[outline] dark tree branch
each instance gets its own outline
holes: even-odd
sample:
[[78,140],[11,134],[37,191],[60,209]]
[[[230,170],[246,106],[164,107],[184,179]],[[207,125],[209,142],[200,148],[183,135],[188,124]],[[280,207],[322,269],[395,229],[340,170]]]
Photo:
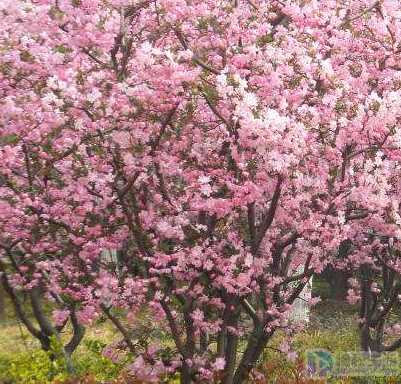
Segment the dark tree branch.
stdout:
[[257,326],[260,322],[260,320],[256,312],[256,311],[246,298],[243,298],[241,301],[241,305],[242,305],[246,313],[250,316],[253,321],[255,326]]
[[[214,68],[200,59],[198,55],[195,53],[193,53],[192,60],[201,67],[206,70],[212,73],[217,75],[220,74],[220,71]],[[183,48],[187,50],[190,49],[189,45],[186,40],[182,33],[179,29],[175,29],[174,31]]]
[[15,310],[18,317],[22,322],[31,334],[31,335],[40,340],[42,340],[44,336],[39,330],[35,328],[31,321],[27,317],[23,309],[23,307],[17,295],[14,291],[9,282],[4,271],[2,269],[1,274],[1,282],[4,289],[10,298],[13,304]]
[[136,350],[135,346],[132,342],[130,335],[128,331],[123,325],[118,318],[111,313],[110,308],[106,307],[104,304],[100,304],[102,305],[100,306],[102,310],[106,315],[109,319],[119,331],[122,335],[126,344],[129,349],[131,353],[135,354]]
[[29,294],[32,307],[34,315],[43,333],[47,336],[52,336],[56,334],[56,330],[50,322],[44,313],[42,305],[40,301],[40,295],[39,288],[36,287],[31,290]]
[[264,237],[266,233],[273,221],[277,208],[281,192],[282,182],[283,184],[283,177],[279,174],[277,182],[269,208],[265,214],[263,218],[261,223],[257,229],[255,245],[253,249],[253,253],[256,254]]
[[256,229],[255,206],[255,202],[253,202],[248,204],[247,208],[248,220],[248,224],[250,236],[251,244],[251,248],[255,248],[256,246],[256,242],[255,244],[256,238]]
[[84,336],[85,332],[85,328],[80,324],[79,323],[74,309],[71,309],[70,318],[73,329],[73,334],[69,342],[65,345],[64,349],[67,355],[71,355],[76,349]]
[[165,313],[170,329],[171,329],[173,338],[177,348],[181,355],[185,358],[188,358],[187,353],[180,336],[181,333],[174,318],[170,309],[167,304],[164,300],[161,300],[160,303]]

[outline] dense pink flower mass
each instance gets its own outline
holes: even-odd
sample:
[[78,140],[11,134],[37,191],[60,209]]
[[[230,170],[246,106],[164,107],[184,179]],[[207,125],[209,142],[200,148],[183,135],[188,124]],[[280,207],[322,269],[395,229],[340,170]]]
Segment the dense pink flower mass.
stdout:
[[[290,308],[312,275],[332,262],[347,266],[386,265],[398,274],[401,264],[396,256],[401,238],[399,195],[401,148],[401,7],[396,0],[308,0],[191,0],[107,0],[2,0],[0,6],[0,229],[0,268],[10,289],[45,292],[59,306],[53,317],[58,325],[72,318],[84,325],[118,308],[132,320],[138,312],[150,311],[156,325],[166,328],[176,347],[167,356],[161,344],[157,350],[144,349],[130,367],[138,378],[156,383],[163,375],[180,372],[182,383],[209,382],[218,376],[224,384],[243,384],[275,330],[291,331]],[[343,260],[337,260],[338,248],[347,241],[353,243]],[[380,257],[383,248],[391,247],[393,257]],[[117,250],[117,258],[110,257],[106,250]]]

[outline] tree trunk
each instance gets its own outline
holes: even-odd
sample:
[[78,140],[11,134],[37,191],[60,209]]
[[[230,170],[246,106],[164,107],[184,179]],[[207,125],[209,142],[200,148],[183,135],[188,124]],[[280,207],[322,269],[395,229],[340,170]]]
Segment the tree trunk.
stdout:
[[[232,384],[235,370],[237,354],[238,340],[238,336],[229,332],[228,331],[227,336],[225,354],[226,368],[225,366],[223,381],[222,379],[222,384]],[[238,323],[239,313],[233,313],[228,325],[236,330]]]
[[267,334],[260,328],[255,328],[250,337],[248,341],[247,347],[239,364],[234,375],[232,384],[242,384],[248,379],[250,372],[254,367],[257,362],[273,332]]
[[1,286],[0,287],[0,321],[3,321],[5,318],[5,293]]
[[192,379],[190,369],[186,363],[184,361],[181,368],[180,380],[180,384],[190,384],[192,383]]

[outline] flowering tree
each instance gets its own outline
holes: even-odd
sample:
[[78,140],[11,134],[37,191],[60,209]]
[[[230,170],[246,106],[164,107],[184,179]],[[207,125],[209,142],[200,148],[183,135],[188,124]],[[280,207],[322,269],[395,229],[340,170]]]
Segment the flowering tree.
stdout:
[[359,302],[359,312],[361,345],[362,349],[368,352],[374,352],[393,351],[397,349],[401,346],[401,328],[398,317],[396,314],[400,306],[401,294],[400,274],[398,269],[399,257],[398,250],[394,248],[386,242],[374,240],[370,257],[366,257],[364,261],[359,266],[357,270],[356,278],[351,279],[348,300],[353,303]]
[[[358,83],[359,99],[364,110],[360,125],[363,136],[351,138],[346,147],[350,175],[355,183],[349,192],[349,199],[343,218],[345,226],[349,227],[348,238],[341,243],[335,264],[341,268],[345,267],[348,273],[354,273],[354,278],[350,280],[349,300],[353,303],[359,302],[359,312],[362,350],[379,352],[395,350],[401,346],[399,319],[390,319],[399,306],[400,294],[399,240],[400,236],[399,203],[399,168],[400,150],[399,133],[400,109],[399,62],[400,46],[398,29],[400,25],[400,7],[392,1],[374,2],[352,18],[353,35],[360,39],[352,55],[354,64],[350,64],[351,74]],[[349,208],[354,208],[354,213],[349,214]]]
[[[217,380],[227,384],[245,382],[275,331],[291,332],[290,309],[314,272],[321,272],[345,241],[356,241],[366,223],[377,230],[386,223],[390,189],[399,158],[400,134],[397,125],[400,114],[399,35],[399,7],[388,1],[355,0],[342,3],[331,1],[151,1],[43,0],[36,2],[16,0],[3,2],[1,61],[1,172],[0,203],[2,272],[12,286],[56,294],[63,309],[54,314],[64,321],[74,313],[80,324],[87,324],[104,311],[122,333],[130,350],[137,352],[114,309],[122,307],[131,319],[145,308],[153,315],[156,327],[166,327],[175,347],[149,346],[132,364],[133,373],[142,380],[158,381],[161,376],[179,372],[183,383]],[[102,250],[119,250],[117,261],[105,259]],[[384,173],[377,165],[387,155],[389,165]]]

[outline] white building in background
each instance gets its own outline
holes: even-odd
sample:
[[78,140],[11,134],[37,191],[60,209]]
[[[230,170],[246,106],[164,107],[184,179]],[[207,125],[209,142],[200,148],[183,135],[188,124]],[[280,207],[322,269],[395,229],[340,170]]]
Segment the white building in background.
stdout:
[[[295,299],[291,311],[290,316],[290,320],[294,322],[298,322],[309,323],[310,317],[310,305],[309,303],[312,297],[312,283],[313,277],[310,277],[310,279],[297,299]],[[299,268],[298,273],[303,273],[303,268]]]

